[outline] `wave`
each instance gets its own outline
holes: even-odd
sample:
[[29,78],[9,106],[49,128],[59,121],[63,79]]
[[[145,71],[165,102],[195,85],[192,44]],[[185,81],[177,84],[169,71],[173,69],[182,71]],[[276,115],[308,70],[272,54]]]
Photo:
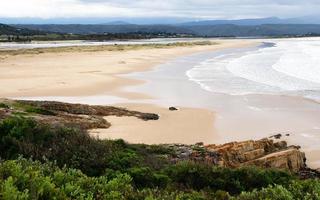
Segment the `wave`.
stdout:
[[204,89],[209,92],[224,93],[232,95],[257,94],[280,94],[299,95],[314,99],[320,99],[320,56],[320,39],[311,40],[309,39],[303,40],[282,40],[276,41],[271,47],[270,45],[245,52],[239,52],[229,53],[205,60],[186,72],[189,79],[199,84]]

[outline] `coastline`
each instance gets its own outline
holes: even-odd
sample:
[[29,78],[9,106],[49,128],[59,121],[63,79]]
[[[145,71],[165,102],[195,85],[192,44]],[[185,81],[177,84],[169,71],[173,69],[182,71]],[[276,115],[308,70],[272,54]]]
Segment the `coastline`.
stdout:
[[234,48],[249,45],[253,45],[256,41],[234,40],[210,40],[215,43],[212,45],[201,45],[155,48],[145,48],[130,50],[125,50],[111,51],[107,50],[97,51],[81,51],[81,47],[77,47],[80,51],[68,52],[61,52],[57,51],[38,54],[27,54],[23,53],[18,55],[3,55],[0,64],[0,84],[8,86],[4,88],[0,88],[0,97],[26,97],[49,96],[87,96],[100,94],[109,95],[127,98],[151,98],[141,94],[124,92],[118,89],[128,86],[141,84],[144,82],[134,79],[120,77],[119,75],[149,70],[157,65],[178,57],[206,51],[214,51],[229,48]]
[[[115,105],[140,111],[146,111],[160,114],[160,120],[153,122],[145,122],[128,117],[108,117],[107,120],[111,122],[112,126],[108,129],[92,130],[90,133],[101,138],[123,138],[129,142],[154,144],[155,143],[185,143],[190,144],[198,142],[213,143],[216,139],[214,127],[214,112],[210,110],[188,107],[179,107],[179,111],[170,111],[165,107],[141,103],[137,104],[127,103],[131,100],[140,99],[152,99],[154,96],[136,92],[128,92],[121,89],[128,86],[141,85],[146,81],[121,76],[128,73],[147,71],[152,69],[160,64],[179,57],[204,52],[209,52],[227,49],[256,45],[258,43],[253,40],[210,40],[214,45],[202,45],[182,46],[166,48],[153,48],[118,51],[112,51],[76,52],[50,52],[38,54],[29,54],[23,53],[19,55],[14,55],[3,58],[0,64],[0,71],[4,71],[0,77],[0,84],[10,86],[5,88],[0,88],[0,96],[7,98],[28,99],[41,100],[41,97],[45,97],[50,100],[61,101],[58,97],[75,97],[75,103],[79,103],[77,100],[87,96],[103,95],[126,99],[125,103]],[[81,103],[91,104],[91,102],[84,100]],[[109,104],[106,102],[99,102],[98,104]],[[4,73],[5,70],[10,73]]]
[[[146,81],[124,77],[120,75],[151,70],[156,66],[178,57],[185,56],[196,53],[248,46],[256,44],[256,41],[234,40],[220,40],[211,45],[145,49],[118,51],[76,52],[49,53],[33,54],[25,54],[9,56],[1,61],[0,66],[0,71],[9,70],[6,66],[10,66],[10,73],[2,73],[0,84],[12,87],[0,88],[1,97],[22,98],[27,97],[37,99],[41,96],[70,96],[77,98],[93,95],[105,95],[118,97],[130,100],[135,99],[153,99],[151,95],[135,92],[126,92],[121,88],[142,84]],[[217,137],[214,134],[214,112],[206,109],[179,107],[178,111],[170,111],[166,108],[150,104],[127,104],[116,105],[140,111],[146,111],[160,114],[160,120],[153,122],[144,122],[131,117],[108,117],[107,120],[111,122],[112,126],[108,129],[90,130],[91,135],[101,138],[122,138],[130,142],[154,144],[155,143],[177,143],[177,142],[190,144],[203,141],[207,143],[213,143]],[[55,69],[51,70],[52,65],[55,65]],[[200,133],[195,137],[194,133]]]
[[[52,52],[37,54],[24,54],[6,57],[0,62],[1,78],[2,84],[11,86],[0,88],[1,96],[21,99],[62,101],[63,102],[119,106],[139,111],[146,111],[160,114],[160,120],[156,122],[149,122],[137,121],[130,117],[108,117],[107,119],[113,125],[108,129],[91,130],[91,135],[101,138],[122,138],[132,143],[145,143],[149,144],[164,143],[183,143],[190,144],[200,142],[207,144],[220,144],[232,141],[241,141],[251,139],[260,139],[285,131],[292,133],[302,127],[313,127],[308,121],[300,119],[315,119],[316,111],[312,116],[295,109],[289,112],[281,112],[281,106],[291,109],[297,105],[312,109],[311,102],[294,97],[255,95],[235,96],[231,97],[221,94],[217,94],[210,97],[201,90],[198,85],[186,79],[185,82],[171,83],[172,77],[159,81],[153,81],[162,86],[152,85],[146,80],[130,75],[138,73],[152,73],[154,68],[172,62],[184,73],[187,66],[180,66],[186,63],[174,63],[177,58],[189,58],[193,55],[228,51],[232,51],[238,48],[250,48],[259,44],[261,40],[219,40],[214,42],[219,44],[212,45],[190,46],[163,48],[153,48],[118,51]],[[302,146],[308,157],[312,167],[318,167],[319,158],[316,154],[317,150],[305,148],[309,146],[307,141]],[[173,95],[165,96],[164,104],[158,103],[164,100],[159,98],[162,92],[172,90],[172,87],[178,87],[180,96],[186,100],[182,102]],[[295,137],[285,138],[291,145],[301,144],[301,138]],[[179,111],[169,111],[168,106],[178,106]],[[262,113],[254,109],[258,106],[266,106]],[[138,90],[128,90],[128,86],[138,88]],[[141,90],[142,87],[149,87],[149,90]],[[281,123],[284,117],[288,120],[284,123]],[[232,112],[237,110],[241,108],[241,112]],[[163,67],[171,70],[170,66]],[[270,111],[268,106],[275,109]],[[12,90],[16,92],[5,93]],[[32,87],[26,88],[31,83]],[[166,84],[171,88],[165,88]],[[280,104],[280,110],[276,110]],[[171,74],[169,70],[166,74]]]

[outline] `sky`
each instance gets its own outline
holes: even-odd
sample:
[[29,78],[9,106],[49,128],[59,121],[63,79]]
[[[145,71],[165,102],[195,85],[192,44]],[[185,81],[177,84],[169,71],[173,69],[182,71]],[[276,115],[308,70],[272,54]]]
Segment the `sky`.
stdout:
[[259,18],[275,16],[282,18],[287,18],[318,14],[320,9],[320,0],[0,0],[0,18],[37,18],[46,19],[69,18],[108,18],[112,19],[143,18],[184,18],[201,20],[202,19],[232,19],[255,18]]

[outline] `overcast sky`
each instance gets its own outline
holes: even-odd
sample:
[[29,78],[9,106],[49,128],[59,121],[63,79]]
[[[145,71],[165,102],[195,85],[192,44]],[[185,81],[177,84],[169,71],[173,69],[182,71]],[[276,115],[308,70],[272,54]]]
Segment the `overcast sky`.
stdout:
[[123,18],[134,17],[138,18],[151,17],[170,17],[204,19],[228,19],[251,18],[257,18],[273,16],[284,18],[309,15],[313,15],[319,13],[320,7],[320,0],[0,0],[0,17],[4,18],[19,17],[46,18],[44,19],[59,18],[97,18],[101,17],[106,18]]

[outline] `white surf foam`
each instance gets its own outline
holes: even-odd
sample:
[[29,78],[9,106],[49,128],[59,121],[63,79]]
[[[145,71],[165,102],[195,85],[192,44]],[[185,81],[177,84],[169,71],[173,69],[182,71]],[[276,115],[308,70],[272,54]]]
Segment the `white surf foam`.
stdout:
[[253,51],[228,54],[213,58],[207,60],[194,67],[186,73],[190,80],[197,82],[204,89],[208,91],[236,95],[250,94],[254,93],[261,94],[282,94],[299,95],[318,100],[320,96],[320,38],[315,39],[283,40],[276,41],[273,47],[261,48]]

